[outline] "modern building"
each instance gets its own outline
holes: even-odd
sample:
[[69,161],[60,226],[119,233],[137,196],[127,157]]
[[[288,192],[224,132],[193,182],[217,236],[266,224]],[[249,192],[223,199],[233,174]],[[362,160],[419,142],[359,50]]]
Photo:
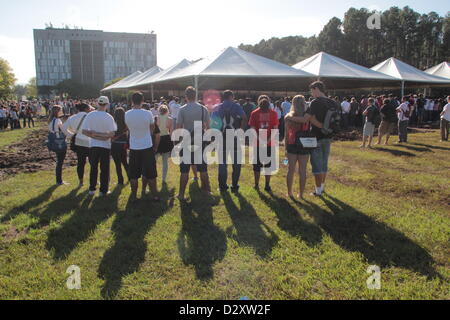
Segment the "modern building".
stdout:
[[34,29],[34,35],[36,70],[36,79],[38,88],[52,87],[64,80],[71,79],[80,83],[92,85],[101,88],[110,81],[117,78],[126,76],[137,71],[144,71],[157,65],[157,39],[155,34],[114,33],[95,30],[61,29],[47,28],[47,29]]

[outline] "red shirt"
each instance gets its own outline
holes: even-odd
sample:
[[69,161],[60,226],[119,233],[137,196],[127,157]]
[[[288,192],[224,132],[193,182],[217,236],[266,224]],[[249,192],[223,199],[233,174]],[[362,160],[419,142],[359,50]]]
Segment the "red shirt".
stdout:
[[255,128],[259,137],[259,130],[266,129],[267,131],[268,146],[273,145],[270,143],[271,137],[271,130],[277,128],[279,124],[278,115],[276,111],[270,109],[266,112],[264,112],[259,108],[252,112],[250,117],[249,124],[251,127]]

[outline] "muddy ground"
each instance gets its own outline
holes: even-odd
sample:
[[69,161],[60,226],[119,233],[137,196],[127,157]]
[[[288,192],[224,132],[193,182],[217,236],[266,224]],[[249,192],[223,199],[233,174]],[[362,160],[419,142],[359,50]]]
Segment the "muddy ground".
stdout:
[[[55,168],[55,154],[49,152],[45,144],[48,132],[46,128],[45,128],[31,132],[25,139],[12,145],[3,148],[0,152],[0,181],[17,174],[22,173],[31,173],[46,170],[51,170]],[[76,166],[76,156],[72,151],[68,150],[65,162],[65,167]]]

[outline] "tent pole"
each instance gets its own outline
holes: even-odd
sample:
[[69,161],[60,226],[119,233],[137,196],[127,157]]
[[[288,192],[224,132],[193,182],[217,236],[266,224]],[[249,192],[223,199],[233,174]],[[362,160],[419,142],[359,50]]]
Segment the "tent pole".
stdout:
[[404,95],[405,89],[405,81],[402,81],[401,86],[401,98],[402,100]]
[[151,100],[153,104],[154,98],[154,88],[152,83],[150,86],[151,96]]
[[196,101],[198,101],[199,90],[198,85],[198,76],[195,76],[194,79],[194,86],[196,90]]

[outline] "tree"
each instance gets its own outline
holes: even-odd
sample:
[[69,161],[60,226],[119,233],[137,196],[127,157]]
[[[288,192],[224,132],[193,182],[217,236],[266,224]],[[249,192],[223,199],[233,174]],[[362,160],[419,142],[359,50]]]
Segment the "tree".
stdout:
[[34,78],[31,78],[25,88],[26,88],[26,96],[30,98],[37,98],[38,94],[36,82],[36,77],[32,77]]
[[346,12],[343,21],[334,16],[324,27],[317,37],[306,38],[301,36],[293,36],[282,38],[272,38],[268,40],[261,40],[258,44],[252,45],[241,44],[239,47],[244,50],[291,65],[296,63],[320,51],[324,51],[350,61],[367,67],[371,67],[388,58],[395,57],[421,69],[428,68],[441,62],[450,60],[450,13],[441,18],[437,13],[419,14],[409,7],[400,8],[392,7],[381,13],[381,29],[370,30],[367,26],[367,19],[374,13],[364,8],[359,9],[351,8]]
[[4,59],[0,58],[0,98],[7,98],[11,96],[14,92],[14,88],[16,80],[15,76],[8,62]]
[[95,86],[90,84],[83,84],[78,82],[74,80],[68,79],[69,80],[64,80],[57,84],[53,89],[60,95],[66,95],[72,98],[93,98],[97,97],[101,88]]
[[26,95],[26,87],[25,85],[17,84],[14,89],[14,94],[19,98],[20,98],[25,95]]

